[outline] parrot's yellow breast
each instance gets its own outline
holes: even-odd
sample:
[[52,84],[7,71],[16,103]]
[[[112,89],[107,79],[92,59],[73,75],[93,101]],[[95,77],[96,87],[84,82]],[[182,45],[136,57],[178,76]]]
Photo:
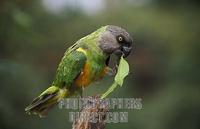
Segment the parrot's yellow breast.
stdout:
[[87,62],[84,66],[83,70],[80,74],[75,81],[75,84],[80,87],[85,87],[89,85],[91,81],[90,78],[90,70],[89,65]]
[[94,75],[95,74],[91,75],[91,73],[92,73],[90,69],[90,66],[87,62],[84,66],[83,70],[80,74],[75,81],[75,84],[80,87],[87,87],[91,82],[102,78],[107,72],[107,66],[104,67],[99,73]]
[[[95,62],[89,58],[88,59],[85,64],[83,68],[81,73],[79,75],[75,80],[75,84],[79,87],[87,87],[90,83],[103,77],[107,71],[107,66],[103,66],[105,65],[104,63],[100,64]],[[82,52],[88,57],[87,51],[82,48],[78,48],[77,51]]]

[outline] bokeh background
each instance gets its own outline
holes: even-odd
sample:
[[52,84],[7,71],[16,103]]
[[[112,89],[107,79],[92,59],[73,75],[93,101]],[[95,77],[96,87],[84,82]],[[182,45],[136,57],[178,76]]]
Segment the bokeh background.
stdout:
[[[143,106],[142,110],[129,110],[129,123],[106,124],[107,129],[169,129],[173,128],[178,129],[200,129],[200,89],[199,84],[200,74],[199,70],[200,62],[199,58],[200,54],[200,41],[199,37],[200,31],[200,0],[99,0],[17,0],[0,0],[0,87],[0,129],[66,129],[71,128],[71,123],[68,122],[68,110],[59,110],[57,106],[50,112],[46,118],[42,119],[38,117],[25,114],[24,109],[31,100],[42,91],[49,86],[54,78],[56,69],[66,49],[76,41],[82,37],[92,32],[102,26],[109,24],[117,25],[123,27],[133,36],[135,48],[134,52],[127,58],[130,65],[130,75],[126,78],[124,86],[113,93],[110,97],[127,97],[142,98],[142,102]],[[100,82],[92,84],[83,95],[94,95],[99,93],[103,93],[112,82],[112,77],[108,76]]]

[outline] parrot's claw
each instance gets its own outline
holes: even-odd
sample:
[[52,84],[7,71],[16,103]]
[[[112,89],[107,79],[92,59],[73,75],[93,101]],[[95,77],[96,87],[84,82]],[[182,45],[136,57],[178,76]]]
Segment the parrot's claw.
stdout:
[[108,67],[107,72],[107,74],[111,76],[115,76],[117,72],[117,68],[115,67],[112,68]]
[[83,98],[83,94],[84,88],[83,86],[81,89],[80,87],[79,93],[81,98]]

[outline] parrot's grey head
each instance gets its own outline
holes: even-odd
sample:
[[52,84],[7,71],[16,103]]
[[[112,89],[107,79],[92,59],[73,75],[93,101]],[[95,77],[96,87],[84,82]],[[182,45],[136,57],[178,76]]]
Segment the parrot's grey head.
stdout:
[[105,53],[110,54],[114,54],[118,56],[124,55],[122,56],[127,57],[130,53],[132,49],[132,45],[133,41],[131,37],[128,32],[120,27],[111,25],[107,25],[109,26],[106,26],[106,29],[101,36],[99,40],[99,45],[100,47]]

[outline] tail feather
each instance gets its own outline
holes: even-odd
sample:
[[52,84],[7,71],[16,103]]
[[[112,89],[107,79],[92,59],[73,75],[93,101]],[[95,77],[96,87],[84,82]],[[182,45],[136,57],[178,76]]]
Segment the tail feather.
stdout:
[[41,116],[39,117],[43,117],[48,113],[49,109],[50,109],[55,105],[63,98],[67,95],[67,89],[63,88],[63,89],[60,88],[55,86],[51,86],[40,95],[33,100],[30,105],[25,108],[25,111],[29,114],[35,114]]

